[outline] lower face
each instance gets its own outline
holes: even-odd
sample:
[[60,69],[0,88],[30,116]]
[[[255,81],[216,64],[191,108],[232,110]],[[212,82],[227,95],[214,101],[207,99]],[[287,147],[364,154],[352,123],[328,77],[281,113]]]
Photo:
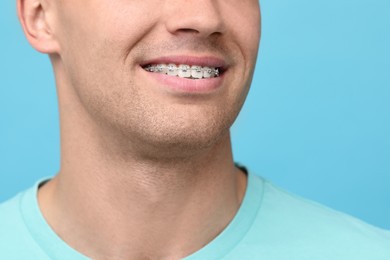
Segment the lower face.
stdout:
[[[60,56],[67,80],[76,93],[75,102],[79,102],[99,125],[125,138],[141,149],[169,150],[172,154],[212,147],[229,133],[229,129],[243,105],[251,83],[257,55],[260,33],[260,13],[258,0],[236,0],[202,1],[217,14],[220,21],[220,32],[209,34],[197,34],[185,27],[198,26],[189,20],[185,13],[194,11],[194,6],[176,1],[147,0],[141,1],[82,1],[71,0],[59,2],[58,37],[61,48]],[[211,29],[203,25],[202,30]]]

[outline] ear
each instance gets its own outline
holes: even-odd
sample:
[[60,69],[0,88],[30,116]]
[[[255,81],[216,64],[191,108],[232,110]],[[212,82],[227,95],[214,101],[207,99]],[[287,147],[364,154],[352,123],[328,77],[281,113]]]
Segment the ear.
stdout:
[[44,0],[17,0],[17,8],[18,16],[27,39],[32,46],[37,50],[42,53],[51,54],[58,53],[59,49],[59,45],[53,33],[52,28],[53,25],[48,20],[49,15],[48,14],[49,10],[48,6]]

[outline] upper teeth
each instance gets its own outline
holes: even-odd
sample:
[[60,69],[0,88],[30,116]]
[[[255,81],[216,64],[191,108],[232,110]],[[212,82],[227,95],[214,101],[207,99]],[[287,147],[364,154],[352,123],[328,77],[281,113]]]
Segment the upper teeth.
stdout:
[[171,76],[177,76],[183,78],[191,78],[196,79],[209,78],[218,77],[220,73],[219,68],[211,67],[204,67],[195,65],[191,66],[182,64],[177,66],[176,64],[156,64],[154,65],[149,65],[143,68],[147,71],[151,72],[155,72],[165,74]]

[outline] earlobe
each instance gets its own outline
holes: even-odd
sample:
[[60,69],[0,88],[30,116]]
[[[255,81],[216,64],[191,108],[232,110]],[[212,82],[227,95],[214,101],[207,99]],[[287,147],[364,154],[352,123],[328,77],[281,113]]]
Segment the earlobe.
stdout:
[[33,47],[40,52],[48,54],[53,54],[59,52],[58,44],[51,29],[49,21],[47,19],[47,13],[48,11],[43,4],[43,0],[17,0],[17,8],[18,16],[25,34],[28,40]]

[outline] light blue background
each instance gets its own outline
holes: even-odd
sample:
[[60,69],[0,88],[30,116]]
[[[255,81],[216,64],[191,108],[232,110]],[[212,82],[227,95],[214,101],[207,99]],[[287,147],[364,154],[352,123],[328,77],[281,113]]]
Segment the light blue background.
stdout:
[[[375,225],[390,229],[390,41],[390,0],[331,0],[323,1],[301,0],[263,0],[262,4],[263,22],[263,32],[260,55],[252,89],[242,113],[233,128],[234,148],[236,160],[246,165],[252,170],[288,190],[355,216]],[[55,174],[59,168],[59,133],[57,103],[53,76],[48,58],[34,51],[28,44],[16,19],[14,1],[5,0],[0,3],[0,202],[30,186],[39,178]]]

